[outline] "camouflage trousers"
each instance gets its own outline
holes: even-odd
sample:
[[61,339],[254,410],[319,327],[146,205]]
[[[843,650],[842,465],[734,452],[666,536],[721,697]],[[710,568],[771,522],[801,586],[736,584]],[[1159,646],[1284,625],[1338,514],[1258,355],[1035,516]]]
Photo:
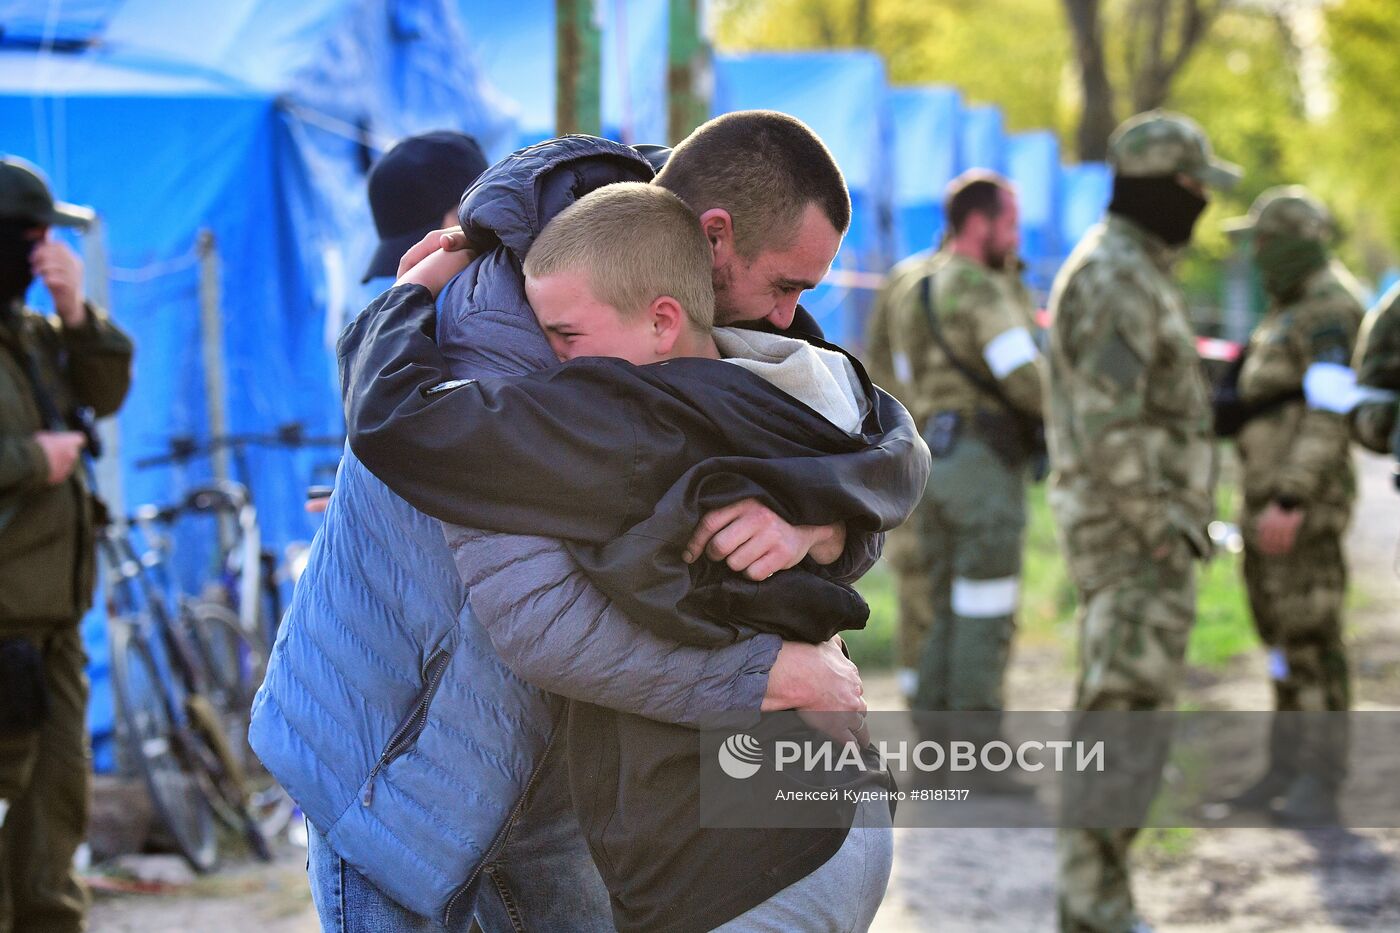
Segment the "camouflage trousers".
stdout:
[[[1183,539],[1164,560],[1141,559],[1110,580],[1097,582],[1094,590],[1079,586],[1077,708],[1088,712],[1169,710],[1174,704],[1190,632],[1195,616],[1195,564]],[[1127,857],[1137,829],[1119,829],[1061,829],[1058,840],[1059,882],[1059,926],[1066,933],[1124,933],[1136,922]],[[1140,773],[1132,777],[1142,787],[1157,788],[1168,749],[1164,740],[1157,753],[1138,761]],[[1087,555],[1070,555],[1072,564],[1081,563]]]
[[916,669],[910,707],[922,710],[1000,710],[1003,705],[1003,685],[1019,598],[1022,540],[1025,523],[1025,481],[1023,471],[1010,469],[976,438],[964,438],[948,456],[935,460],[924,498],[908,524],[907,541],[897,544],[900,571],[901,667]]
[[[1328,531],[1301,537],[1290,554],[1278,556],[1261,555],[1247,534],[1243,573],[1256,629],[1268,652],[1277,710],[1325,713],[1349,710],[1351,696],[1347,654],[1342,639],[1342,610],[1346,586],[1346,569],[1340,532]],[[1308,770],[1338,784],[1345,775],[1348,746],[1347,730],[1322,715],[1316,719],[1287,717],[1287,735],[1275,730],[1270,751],[1272,768],[1286,774]],[[1245,513],[1246,528],[1252,527],[1257,515]]]
[[902,525],[887,534],[882,557],[889,564],[895,580],[898,623],[896,654],[900,689],[907,699],[911,699],[917,687],[917,669],[924,641],[933,626],[934,604],[932,581],[916,527],[921,518],[920,508]]

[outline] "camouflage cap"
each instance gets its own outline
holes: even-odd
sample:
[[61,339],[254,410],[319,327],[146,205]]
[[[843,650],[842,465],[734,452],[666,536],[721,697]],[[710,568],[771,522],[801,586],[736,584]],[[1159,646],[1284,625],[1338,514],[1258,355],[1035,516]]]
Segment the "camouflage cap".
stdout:
[[1188,117],[1163,110],[1153,110],[1133,116],[1120,125],[1109,139],[1108,161],[1115,174],[1126,177],[1140,177],[1185,174],[1212,188],[1230,188],[1241,178],[1242,172],[1238,166],[1217,159],[1213,156],[1209,140],[1201,127]]
[[1262,234],[1279,235],[1329,244],[1337,235],[1338,229],[1328,209],[1302,186],[1292,185],[1267,189],[1256,198],[1247,215],[1225,221],[1222,226],[1229,233],[1239,235],[1255,232]]

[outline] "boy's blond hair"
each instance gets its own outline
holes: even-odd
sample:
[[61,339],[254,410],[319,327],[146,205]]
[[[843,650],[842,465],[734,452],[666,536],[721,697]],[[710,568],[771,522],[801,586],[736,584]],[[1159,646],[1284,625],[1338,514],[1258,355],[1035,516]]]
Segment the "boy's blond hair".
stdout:
[[680,303],[693,327],[707,333],[714,324],[714,297],[711,279],[712,253],[695,214],[675,194],[653,185],[629,182],[607,185],[588,194],[555,216],[537,237],[525,259],[524,273],[534,279],[579,269],[586,270],[594,297],[628,317],[642,313],[657,297],[668,296]]

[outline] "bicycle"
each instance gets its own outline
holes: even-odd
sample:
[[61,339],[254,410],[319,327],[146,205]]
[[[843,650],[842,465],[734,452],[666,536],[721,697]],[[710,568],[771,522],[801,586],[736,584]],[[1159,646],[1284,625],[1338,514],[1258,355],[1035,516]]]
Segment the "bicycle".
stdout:
[[[210,599],[208,591],[197,598],[179,593],[177,619],[183,624],[206,679],[207,693],[230,741],[248,793],[249,807],[265,838],[280,836],[292,821],[296,805],[257,758],[247,739],[253,698],[262,682],[270,649],[250,630],[249,619],[238,616],[219,598]],[[259,553],[256,516],[242,487],[234,483],[218,483],[193,489],[179,506],[162,509],[149,505],[137,510],[130,524],[140,530],[149,548],[146,567],[166,594],[179,592],[167,570],[166,558],[170,551],[170,535],[164,531],[184,517],[197,514],[216,515],[235,512],[245,545],[240,549],[244,560]],[[244,576],[256,586],[257,574]]]
[[[285,580],[294,584],[304,560],[305,543],[294,542],[283,559],[263,546],[250,484],[225,481],[199,487],[191,494],[204,497],[211,509],[223,515],[219,540],[217,592],[222,600],[237,612],[245,631],[271,651],[281,619],[283,604],[280,586]],[[138,469],[184,464],[228,449],[234,454],[235,474],[245,479],[250,476],[245,454],[250,447],[297,449],[344,445],[343,437],[307,436],[299,422],[278,426],[273,434],[236,434],[214,437],[201,444],[186,435],[169,439],[169,452],[135,461]]]
[[265,861],[272,859],[267,837],[254,813],[248,779],[226,731],[223,709],[238,708],[243,701],[224,694],[206,659],[215,643],[231,647],[251,668],[261,664],[262,655],[221,606],[180,599],[178,613],[172,611],[156,577],[164,558],[156,547],[139,552],[132,538],[133,526],[179,515],[180,507],[123,522],[103,521],[96,541],[111,576],[108,593],[112,648],[112,672],[124,748],[132,750],[159,818],[171,832],[175,846],[196,871],[207,872],[217,863],[218,849],[211,816],[242,833],[254,855]]

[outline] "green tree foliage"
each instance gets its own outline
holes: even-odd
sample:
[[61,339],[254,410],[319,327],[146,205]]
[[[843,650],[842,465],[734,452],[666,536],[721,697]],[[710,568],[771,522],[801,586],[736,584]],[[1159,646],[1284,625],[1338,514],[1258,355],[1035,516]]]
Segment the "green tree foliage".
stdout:
[[[1066,153],[1072,153],[1080,106],[1074,47],[1063,3],[1048,0],[726,0],[717,4],[716,43],[721,51],[847,47],[867,47],[883,55],[893,84],[944,83],[958,86],[969,101],[994,103],[1002,108],[1012,129],[1051,128],[1058,132]],[[1299,45],[1279,3],[1235,3],[1224,7],[1171,82],[1165,106],[1190,114],[1207,129],[1220,155],[1245,167],[1246,179],[1235,193],[1219,196],[1199,225],[1198,249],[1182,270],[1195,303],[1210,304],[1219,294],[1220,262],[1232,249],[1219,230],[1219,220],[1245,211],[1257,193],[1274,184],[1301,182],[1330,197],[1345,187],[1343,178],[1330,177],[1320,144],[1327,132],[1305,120],[1298,71]],[[1394,0],[1348,0],[1328,18],[1345,20],[1366,43],[1353,39],[1358,69],[1338,103],[1345,109],[1347,95],[1369,94],[1376,128],[1366,134],[1359,125],[1351,134],[1357,141],[1400,136],[1388,130],[1400,123],[1400,56],[1400,22],[1387,15]],[[1105,57],[1111,82],[1125,91],[1132,86],[1126,24],[1134,6],[1131,0],[1105,0],[1101,11],[1105,25]],[[1330,162],[1345,166],[1364,156],[1379,174],[1392,171],[1386,158],[1362,145],[1357,155],[1339,155]],[[1397,187],[1392,218],[1400,237],[1400,191]],[[1344,55],[1335,47],[1341,37],[1333,37],[1340,78]],[[1130,106],[1126,95],[1117,105],[1121,112]]]
[[971,103],[997,103],[1013,130],[1071,125],[1072,114],[1060,112],[1068,101],[1064,92],[1070,41],[1059,6],[1046,0],[854,0],[723,0],[716,4],[716,46],[722,51],[863,47],[878,51],[885,60],[891,84],[944,83],[956,85]]
[[1395,182],[1400,145],[1400,20],[1394,0],[1347,0],[1326,10],[1326,32],[1334,106],[1322,132],[1317,134],[1310,154],[1317,166],[1321,186],[1339,210],[1345,228],[1351,232],[1346,255],[1357,262],[1357,270],[1375,275],[1394,262],[1394,247],[1400,243],[1400,186]]

